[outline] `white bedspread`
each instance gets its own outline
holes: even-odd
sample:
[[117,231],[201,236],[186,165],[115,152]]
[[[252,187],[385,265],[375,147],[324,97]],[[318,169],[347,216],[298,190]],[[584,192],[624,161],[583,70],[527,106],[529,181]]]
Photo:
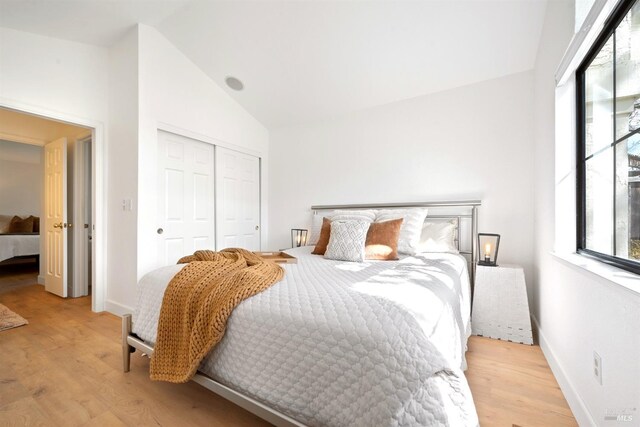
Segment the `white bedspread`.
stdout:
[[[462,370],[466,341],[469,335],[470,290],[466,262],[462,256],[450,254],[422,254],[393,262],[348,263],[328,260],[310,253],[310,246],[287,251],[298,258],[298,264],[285,265],[285,278],[274,286],[240,304],[229,319],[225,336],[200,366],[203,373],[308,425],[337,426],[477,426],[478,420],[470,391]],[[133,331],[148,343],[154,343],[162,296],[169,281],[183,266],[176,265],[159,269],[146,275],[139,283],[139,299],[134,317]]]
[[38,255],[40,251],[39,240],[40,235],[6,235],[2,234],[0,237],[0,262],[17,256]]

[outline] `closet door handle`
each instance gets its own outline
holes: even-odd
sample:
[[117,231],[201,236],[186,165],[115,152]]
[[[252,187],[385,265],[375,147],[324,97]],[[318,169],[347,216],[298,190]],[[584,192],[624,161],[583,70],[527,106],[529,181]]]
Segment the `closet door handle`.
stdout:
[[163,234],[164,231],[163,228],[158,228],[157,230],[157,234]]

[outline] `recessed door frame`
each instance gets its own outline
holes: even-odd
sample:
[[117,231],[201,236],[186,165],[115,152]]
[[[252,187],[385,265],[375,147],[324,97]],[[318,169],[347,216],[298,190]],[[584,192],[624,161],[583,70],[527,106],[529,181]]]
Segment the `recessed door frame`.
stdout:
[[87,207],[87,200],[89,200],[89,212],[91,208],[91,189],[85,184],[91,181],[89,174],[91,167],[86,164],[92,160],[87,158],[88,153],[90,156],[91,148],[86,145],[92,145],[91,135],[75,139],[74,151],[73,210],[68,214],[73,223],[73,252],[72,256],[73,278],[72,297],[89,295],[89,277],[92,269],[89,269],[89,248],[91,244],[89,238],[93,221],[88,218],[92,214],[86,213]]
[[0,107],[48,119],[85,127],[91,128],[92,151],[91,155],[92,169],[92,199],[91,203],[92,217],[92,239],[91,243],[93,259],[92,278],[92,311],[97,312],[104,311],[106,292],[106,276],[107,230],[106,201],[105,136],[105,124],[98,120],[83,118],[38,106],[24,104],[0,97]]

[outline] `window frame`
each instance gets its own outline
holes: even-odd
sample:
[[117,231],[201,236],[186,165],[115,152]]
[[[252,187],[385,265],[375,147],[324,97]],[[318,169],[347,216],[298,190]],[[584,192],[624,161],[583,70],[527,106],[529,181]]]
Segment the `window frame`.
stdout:
[[[640,133],[640,129],[626,134],[620,138],[616,138],[615,127],[615,114],[617,110],[616,99],[616,42],[614,34],[617,27],[638,0],[621,0],[616,6],[605,22],[603,29],[576,70],[576,176],[576,252],[596,259],[605,263],[640,275],[640,260],[636,261],[602,253],[586,248],[586,109],[586,71],[591,63],[611,37],[613,41],[613,84],[612,109],[614,116],[612,120],[614,128],[612,141],[609,146],[613,152],[613,178],[616,176],[616,145],[626,140],[632,135]],[[613,211],[612,238],[614,253],[616,246],[616,201],[611,200]],[[614,189],[613,194],[615,200],[615,178],[613,182]]]

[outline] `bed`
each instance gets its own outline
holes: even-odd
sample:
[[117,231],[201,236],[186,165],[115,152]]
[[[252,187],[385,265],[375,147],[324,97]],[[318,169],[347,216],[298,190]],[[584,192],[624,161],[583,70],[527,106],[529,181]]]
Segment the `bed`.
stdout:
[[[311,252],[311,247],[294,248],[286,252],[298,259],[298,263],[285,265],[285,278],[267,290],[241,303],[229,318],[225,336],[202,363],[194,380],[276,425],[328,425],[333,426],[434,425],[477,426],[478,421],[472,397],[464,375],[466,343],[470,333],[471,280],[468,265],[473,256],[477,202],[448,202],[443,208],[471,208],[471,214],[447,214],[440,217],[458,218],[458,231],[464,218],[468,220],[470,250],[460,253],[424,253],[402,257],[397,261],[370,261],[355,263],[328,260]],[[183,265],[173,265],[156,270],[146,275],[139,283],[139,300],[133,317],[123,316],[123,351],[125,372],[129,369],[129,353],[135,349],[152,354],[164,288]]]
[[0,262],[16,257],[29,256],[39,256],[40,248],[40,236],[36,233],[17,233],[15,234],[0,234]]

